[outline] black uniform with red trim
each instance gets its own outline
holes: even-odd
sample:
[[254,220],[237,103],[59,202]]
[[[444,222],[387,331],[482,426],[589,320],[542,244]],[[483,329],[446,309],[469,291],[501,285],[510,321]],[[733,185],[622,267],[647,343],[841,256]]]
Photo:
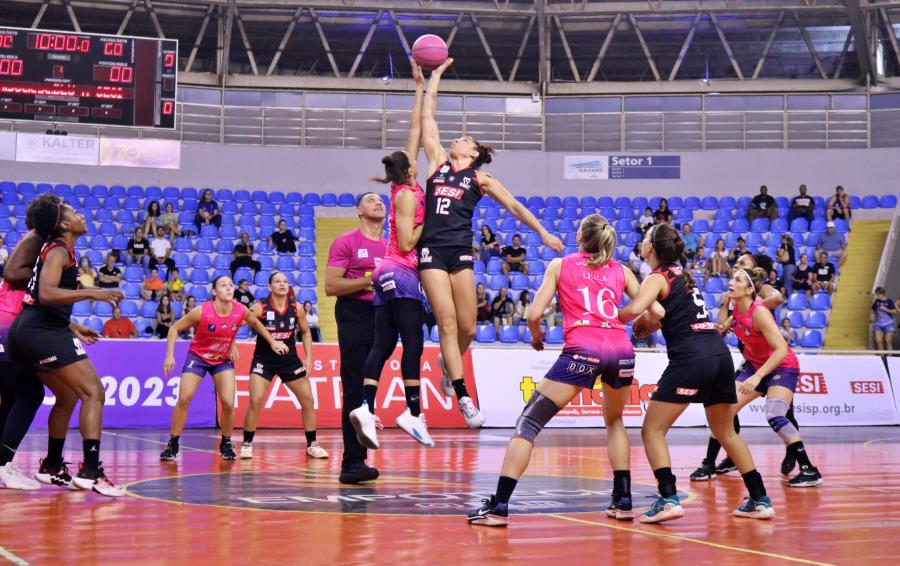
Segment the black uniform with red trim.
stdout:
[[449,272],[473,268],[474,258],[472,248],[473,235],[472,228],[472,220],[475,209],[482,196],[482,191],[476,176],[477,170],[471,167],[459,170],[455,169],[449,160],[440,165],[427,181],[425,193],[426,201],[426,211],[422,234],[418,243],[420,270],[437,269]]
[[285,383],[307,376],[307,370],[297,354],[295,334],[298,324],[296,316],[297,302],[294,297],[288,296],[284,310],[280,311],[273,306],[271,296],[265,300],[258,301],[262,309],[259,318],[274,339],[286,344],[289,350],[285,355],[280,355],[274,352],[268,342],[258,335],[251,365],[251,373],[259,375],[270,381],[277,375]]
[[79,288],[77,259],[75,254],[62,239],[53,239],[44,245],[34,267],[33,275],[28,284],[23,301],[23,309],[16,319],[10,331],[10,346],[15,362],[29,365],[32,370],[43,371],[64,367],[88,357],[80,341],[69,328],[72,305],[43,305],[40,296],[40,280],[47,255],[55,248],[62,248],[68,253],[69,261],[61,274],[58,286],[60,289],[75,290]]
[[730,352],[718,332],[714,323],[710,322],[707,308],[699,288],[688,291],[684,281],[683,267],[676,265],[665,265],[653,271],[667,279],[669,292],[658,300],[667,312],[661,322],[662,332],[665,339],[669,364],[660,379],[652,400],[676,403],[702,403],[707,406],[719,403],[736,403],[733,361]]

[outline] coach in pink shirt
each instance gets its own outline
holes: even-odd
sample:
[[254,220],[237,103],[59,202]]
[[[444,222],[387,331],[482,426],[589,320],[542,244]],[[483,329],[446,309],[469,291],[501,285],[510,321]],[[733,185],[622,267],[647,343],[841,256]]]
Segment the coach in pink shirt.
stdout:
[[330,247],[325,278],[325,293],[329,296],[336,296],[335,317],[337,324],[341,366],[340,373],[342,384],[342,428],[344,449],[340,477],[342,483],[359,483],[376,479],[379,474],[377,468],[366,466],[367,449],[359,443],[349,416],[351,410],[363,404],[363,383],[365,362],[374,342],[374,328],[375,312],[373,304],[372,274],[387,252],[387,245],[384,236],[385,203],[376,193],[366,193],[357,198],[357,211],[361,226],[338,237]]

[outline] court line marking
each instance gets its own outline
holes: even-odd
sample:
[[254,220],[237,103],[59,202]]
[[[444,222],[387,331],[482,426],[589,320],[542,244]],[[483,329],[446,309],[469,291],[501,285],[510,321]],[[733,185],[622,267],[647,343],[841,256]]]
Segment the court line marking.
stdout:
[[0,546],[0,557],[5,558],[9,562],[18,566],[31,566],[31,564],[25,560],[8,550],[2,546]]
[[[883,438],[878,438],[869,440],[861,443],[863,449],[875,452],[883,452],[886,447],[878,446],[878,444],[884,442],[889,441],[893,441],[891,448],[896,450],[900,449],[900,446],[896,446],[896,438],[892,437],[887,437]],[[891,452],[891,449],[886,451]]]
[[745,548],[731,546],[680,535],[656,532],[646,529],[632,528],[571,517],[559,514],[548,514],[548,516],[567,521],[602,527],[613,530],[626,531],[648,536],[694,543],[719,549],[745,553],[788,561],[819,566],[834,566],[833,564],[798,558],[791,556]]

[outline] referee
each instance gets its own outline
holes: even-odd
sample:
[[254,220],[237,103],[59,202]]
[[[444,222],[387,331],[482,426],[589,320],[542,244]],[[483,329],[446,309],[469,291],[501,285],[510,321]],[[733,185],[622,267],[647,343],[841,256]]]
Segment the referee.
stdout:
[[329,296],[336,296],[335,317],[338,329],[342,388],[342,428],[344,449],[339,482],[355,484],[376,479],[379,474],[377,468],[366,466],[367,449],[358,442],[356,431],[349,418],[349,413],[363,404],[363,383],[365,363],[374,341],[375,310],[373,305],[372,274],[387,252],[387,246],[383,236],[386,207],[379,195],[369,192],[357,198],[357,211],[361,226],[338,237],[330,247],[325,276],[325,293]]

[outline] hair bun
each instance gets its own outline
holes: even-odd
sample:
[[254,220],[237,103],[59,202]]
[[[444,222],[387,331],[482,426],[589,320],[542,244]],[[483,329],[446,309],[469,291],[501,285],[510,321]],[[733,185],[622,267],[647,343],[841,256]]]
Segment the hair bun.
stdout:
[[389,167],[394,165],[394,161],[392,157],[389,155],[384,157],[383,157],[381,161],[383,165],[387,166]]

